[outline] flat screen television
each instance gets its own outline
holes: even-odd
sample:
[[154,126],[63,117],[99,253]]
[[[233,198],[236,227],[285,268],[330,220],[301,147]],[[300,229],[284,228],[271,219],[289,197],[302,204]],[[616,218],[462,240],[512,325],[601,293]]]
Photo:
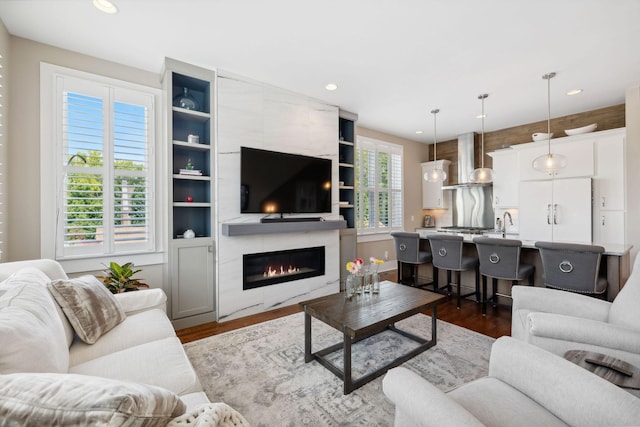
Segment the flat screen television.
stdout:
[[287,214],[296,213],[331,213],[331,193],[332,161],[328,159],[245,147],[241,147],[241,213]]

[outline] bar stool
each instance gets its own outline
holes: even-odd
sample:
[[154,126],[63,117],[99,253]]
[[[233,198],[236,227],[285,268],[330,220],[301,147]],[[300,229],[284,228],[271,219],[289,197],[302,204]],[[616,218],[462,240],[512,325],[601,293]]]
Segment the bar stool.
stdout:
[[605,294],[608,286],[608,281],[603,277],[599,277],[599,272],[601,256],[604,251],[602,246],[578,244],[547,242],[536,242],[535,246],[539,249],[543,268],[543,281],[546,287],[585,294],[601,296]]
[[[438,269],[443,269],[447,271],[447,288],[451,290],[451,275],[452,271],[456,271],[457,297],[457,308],[460,308],[461,298],[470,296],[475,294],[477,303],[480,301],[479,270],[479,258],[463,255],[463,237],[458,235],[438,234],[433,233],[427,236],[430,244],[434,269],[434,290],[438,291]],[[461,294],[461,272],[465,271],[475,269],[475,291],[464,295]]]
[[492,298],[494,308],[497,303],[497,287],[498,279],[511,280],[513,286],[519,281],[528,277],[530,286],[534,286],[534,279],[535,265],[520,263],[520,255],[522,243],[520,240],[512,239],[477,237],[472,240],[476,245],[479,257],[480,273],[482,276],[482,315],[486,315],[487,289],[487,277],[491,277],[493,292]]
[[[418,271],[419,265],[428,263],[432,261],[432,255],[429,251],[420,251],[420,237],[419,233],[411,232],[393,232],[389,234],[394,238],[397,261],[398,261],[398,282],[416,287],[425,286],[418,283]],[[410,281],[404,280],[403,267],[404,263],[412,265],[412,276]]]

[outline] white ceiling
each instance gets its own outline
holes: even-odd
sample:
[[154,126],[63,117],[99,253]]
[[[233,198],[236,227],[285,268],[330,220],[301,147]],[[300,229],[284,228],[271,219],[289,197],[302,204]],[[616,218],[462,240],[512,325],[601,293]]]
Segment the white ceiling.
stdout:
[[[243,0],[114,0],[120,12],[111,16],[98,11],[89,0],[0,0],[0,18],[13,35],[160,73],[165,56],[206,67],[228,71],[317,98],[359,114],[360,125],[418,141],[433,142],[433,108],[441,108],[437,119],[438,141],[481,129],[479,93],[487,93],[485,131],[489,131],[544,120],[547,116],[547,86],[541,75],[554,70],[558,74],[551,82],[551,115],[556,117],[624,103],[625,89],[640,85],[640,0],[625,0]],[[585,91],[578,96],[565,96],[566,91],[579,87]],[[330,93],[323,88],[329,81],[338,84],[338,90]]]

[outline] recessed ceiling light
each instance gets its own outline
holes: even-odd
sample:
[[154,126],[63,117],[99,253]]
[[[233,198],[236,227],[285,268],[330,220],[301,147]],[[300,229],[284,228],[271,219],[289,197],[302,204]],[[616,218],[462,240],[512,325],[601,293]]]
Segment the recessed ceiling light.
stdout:
[[325,86],[325,89],[329,91],[333,91],[337,89],[339,87],[334,83],[330,83]]
[[421,134],[424,132],[422,130],[418,130],[414,132],[417,134]]
[[480,114],[475,117],[478,119],[486,118],[486,114],[482,115],[484,114]]
[[93,0],[93,3],[96,8],[103,12],[110,14],[114,14],[118,12],[118,9],[116,5],[112,2],[108,0]]
[[572,96],[570,95],[575,95],[580,93],[584,90],[580,89],[574,89],[567,92],[567,95]]

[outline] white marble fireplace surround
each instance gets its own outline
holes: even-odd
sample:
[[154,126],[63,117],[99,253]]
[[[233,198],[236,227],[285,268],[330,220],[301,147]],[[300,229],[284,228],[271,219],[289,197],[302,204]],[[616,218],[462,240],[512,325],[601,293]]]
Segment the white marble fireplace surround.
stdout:
[[[218,318],[221,322],[293,304],[308,299],[339,292],[339,230],[283,233],[277,234],[259,234],[244,236],[224,236],[221,231],[223,223],[259,222],[262,215],[240,214],[240,147],[243,146],[333,159],[332,215],[324,215],[325,219],[339,219],[338,188],[338,108],[300,95],[228,73],[219,72],[217,83],[217,202],[217,308]],[[325,274],[321,276],[268,286],[244,291],[242,281],[242,254],[302,248],[325,245]]]

